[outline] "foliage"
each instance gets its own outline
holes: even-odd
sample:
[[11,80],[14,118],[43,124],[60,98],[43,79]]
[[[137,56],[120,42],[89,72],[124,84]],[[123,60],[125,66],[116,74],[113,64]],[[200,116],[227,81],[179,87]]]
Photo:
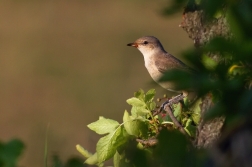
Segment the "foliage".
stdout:
[[[21,155],[23,152],[25,146],[23,142],[18,139],[13,139],[5,143],[1,142],[0,143],[0,167],[14,167],[18,166],[18,160]],[[69,158],[66,163],[63,163],[56,154],[55,156],[54,154],[52,161],[54,167],[83,167],[88,165],[84,164],[83,163],[83,159],[77,157]],[[44,165],[47,166],[47,164]]]
[[0,166],[3,167],[15,167],[17,165],[17,161],[22,152],[24,148],[24,145],[20,140],[14,139],[6,143],[0,143]]
[[[84,162],[91,165],[103,166],[105,161],[113,157],[115,166],[121,166],[122,163],[124,166],[128,166],[137,165],[138,161],[128,157],[135,151],[139,153],[145,161],[143,162],[147,162],[149,158],[154,156],[156,151],[160,155],[158,147],[155,151],[150,146],[153,139],[160,133],[166,134],[165,130],[159,130],[162,129],[167,129],[164,127],[169,126],[169,129],[176,129],[168,115],[161,117],[157,115],[154,117],[152,112],[156,109],[156,103],[154,102],[155,90],[151,89],[146,93],[142,90],[135,92],[134,96],[126,101],[132,106],[130,115],[128,111],[125,111],[123,117],[123,123],[119,124],[117,121],[101,117],[97,121],[90,124],[88,126],[90,129],[101,135],[106,135],[101,137],[96,146],[96,153],[92,154],[79,145],[76,146],[77,150],[88,159]],[[200,101],[193,106],[191,106],[195,112],[190,111],[188,103],[185,101],[183,104],[186,107],[182,107],[182,103],[174,104],[173,106],[174,114],[186,131],[193,138],[195,134],[195,125],[198,124],[199,118],[199,110],[197,109]],[[183,145],[184,147],[186,138],[182,140]],[[176,133],[171,131],[168,135],[171,133]],[[144,165],[148,166],[147,163]],[[156,161],[157,159],[152,160]]]

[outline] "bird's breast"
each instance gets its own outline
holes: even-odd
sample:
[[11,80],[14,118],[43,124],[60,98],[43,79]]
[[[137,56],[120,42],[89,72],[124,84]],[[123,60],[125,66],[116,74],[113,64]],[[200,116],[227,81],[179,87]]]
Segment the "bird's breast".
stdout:
[[160,73],[159,71],[155,64],[155,60],[154,62],[153,58],[149,57],[148,59],[145,59],[145,66],[147,69],[150,75],[153,79],[153,80],[157,82],[161,77],[162,75],[161,71]]
[[145,66],[147,69],[150,75],[153,79],[156,82],[161,86],[166,89],[170,91],[177,92],[182,92],[178,90],[177,91],[176,85],[172,82],[166,81],[168,82],[161,82],[160,84],[159,80],[163,75],[164,74],[160,72],[156,66],[154,58],[148,57],[149,58],[145,58]]

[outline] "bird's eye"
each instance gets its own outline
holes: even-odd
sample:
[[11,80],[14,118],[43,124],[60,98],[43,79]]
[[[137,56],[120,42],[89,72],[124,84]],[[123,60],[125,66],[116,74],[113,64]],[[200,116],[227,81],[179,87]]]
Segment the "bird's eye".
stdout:
[[148,42],[146,41],[144,41],[143,44],[148,44]]

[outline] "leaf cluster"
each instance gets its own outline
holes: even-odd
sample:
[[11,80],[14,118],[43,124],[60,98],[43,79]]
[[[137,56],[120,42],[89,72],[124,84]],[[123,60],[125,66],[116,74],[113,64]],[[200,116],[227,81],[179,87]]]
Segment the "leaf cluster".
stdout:
[[[124,112],[123,119],[123,123],[118,123],[117,121],[101,117],[97,121],[92,123],[87,126],[95,132],[100,135],[106,135],[100,138],[96,146],[96,153],[92,154],[79,145],[76,146],[78,151],[88,159],[84,162],[91,165],[104,166],[105,161],[113,157],[115,166],[138,166],[139,160],[133,159],[136,157],[131,154],[138,152],[137,158],[143,158],[146,164],[152,164],[159,159],[153,159],[151,158],[157,150],[154,149],[160,132],[163,130],[166,124],[172,125],[173,131],[175,127],[169,116],[161,117],[157,115],[153,116],[152,112],[156,109],[156,104],[154,101],[155,94],[155,90],[152,89],[145,93],[141,90],[135,92],[133,97],[127,100],[127,103],[132,106],[130,113],[127,111]],[[181,104],[173,105],[174,114],[184,127],[187,132],[190,136],[194,136],[195,132],[195,126],[199,120],[199,114],[198,105],[200,104],[195,104],[194,108],[196,112],[194,113],[185,113]],[[151,144],[152,140],[154,144]],[[152,162],[149,160],[152,159]]]

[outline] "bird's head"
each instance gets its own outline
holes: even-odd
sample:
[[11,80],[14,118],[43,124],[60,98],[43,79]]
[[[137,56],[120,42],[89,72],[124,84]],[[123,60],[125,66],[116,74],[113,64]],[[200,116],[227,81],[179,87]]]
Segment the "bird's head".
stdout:
[[131,46],[135,47],[145,56],[151,54],[155,52],[164,51],[163,47],[159,40],[155,37],[151,36],[146,36],[142,37],[136,40],[135,42],[127,44],[127,46]]

